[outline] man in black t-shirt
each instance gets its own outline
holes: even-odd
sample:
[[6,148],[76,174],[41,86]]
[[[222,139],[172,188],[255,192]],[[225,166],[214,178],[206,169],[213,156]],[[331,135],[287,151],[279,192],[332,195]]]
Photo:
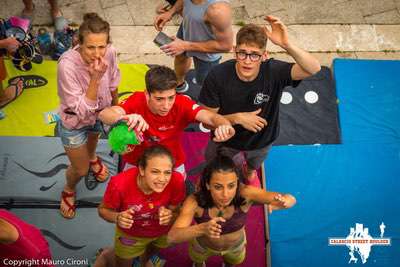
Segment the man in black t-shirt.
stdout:
[[[261,186],[256,171],[265,159],[272,144],[279,134],[279,106],[282,90],[287,86],[297,86],[299,81],[318,72],[321,68],[319,62],[307,52],[299,48],[289,41],[286,27],[278,18],[268,15],[265,19],[270,25],[270,29],[252,24],[246,25],[240,29],[236,36],[235,59],[223,63],[213,68],[209,73],[203,85],[200,95],[199,100],[205,107],[226,117],[234,126],[237,134],[226,142],[217,144],[210,140],[206,152],[206,158],[209,159],[219,151],[233,157],[242,151],[245,159],[243,169],[248,184]],[[266,47],[267,38],[288,52],[294,59],[296,63],[289,63],[268,58]]]

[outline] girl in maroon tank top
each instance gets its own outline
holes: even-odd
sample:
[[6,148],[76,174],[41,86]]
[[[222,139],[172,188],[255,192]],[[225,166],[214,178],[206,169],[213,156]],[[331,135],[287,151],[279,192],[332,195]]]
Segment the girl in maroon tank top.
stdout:
[[[217,155],[213,160],[208,163],[204,170],[201,178],[199,191],[188,197],[185,201],[178,217],[168,234],[168,241],[171,243],[178,243],[190,241],[189,250],[189,255],[196,266],[203,266],[208,257],[216,255],[222,256],[226,266],[231,266],[239,264],[243,262],[245,258],[246,246],[246,238],[244,230],[247,212],[253,203],[269,204],[269,210],[276,209],[283,209],[292,207],[296,201],[292,195],[266,191],[256,187],[245,185],[241,183],[242,175],[238,170],[231,158],[221,155]],[[193,220],[197,223],[192,225]]]

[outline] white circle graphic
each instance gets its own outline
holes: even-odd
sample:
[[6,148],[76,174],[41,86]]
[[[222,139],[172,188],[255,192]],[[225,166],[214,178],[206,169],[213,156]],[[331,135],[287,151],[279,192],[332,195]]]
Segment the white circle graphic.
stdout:
[[289,104],[291,103],[293,99],[292,95],[288,92],[283,92],[281,98],[281,100],[280,100],[282,104]]
[[311,104],[313,104],[317,102],[319,97],[317,93],[313,91],[309,91],[307,92],[306,92],[304,97],[306,102],[307,102]]

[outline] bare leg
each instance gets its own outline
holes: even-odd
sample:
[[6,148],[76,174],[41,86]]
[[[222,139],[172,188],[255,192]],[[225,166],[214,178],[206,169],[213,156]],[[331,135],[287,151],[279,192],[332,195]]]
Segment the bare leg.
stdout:
[[95,160],[96,158],[96,153],[95,153],[97,146],[98,141],[100,134],[98,133],[94,133],[90,132],[89,134],[88,132],[88,141],[87,146],[89,158],[91,160]]
[[[76,148],[72,148],[64,147],[71,164],[68,167],[66,171],[66,183],[64,187],[64,191],[72,193],[75,192],[76,186],[79,181],[80,181],[81,177],[87,175],[89,167],[89,158],[88,154],[87,145],[85,144]],[[74,215],[74,211],[70,210],[67,204],[66,204],[63,199],[61,201],[60,210],[63,216],[71,219]],[[72,205],[76,202],[74,197],[67,198],[68,202]]]
[[185,76],[189,70],[191,65],[191,58],[187,57],[184,55],[179,55],[175,57],[174,61],[174,65],[176,76],[177,74],[178,85],[182,84],[184,82]]
[[98,255],[94,264],[93,267],[116,267],[114,259],[115,257],[114,249],[110,247],[106,247],[108,248],[104,248],[100,255]]
[[115,256],[115,266],[122,267],[131,267],[132,265],[132,263],[133,259],[128,259],[130,260],[119,258],[121,257]]
[[152,245],[148,245],[146,249],[144,254],[140,256],[140,258],[141,266],[146,267],[153,267],[153,265],[149,260],[152,255],[156,254],[156,253],[160,250]]
[[33,6],[33,1],[31,0],[23,0],[24,7],[26,10],[33,11],[34,5]]
[[[88,136],[88,141],[87,146],[89,158],[90,161],[93,161],[97,159],[96,152],[97,145],[100,134],[98,133],[89,133]],[[102,179],[103,177],[105,180],[108,176],[108,169],[106,168],[105,167],[100,175]],[[100,169],[102,167],[98,164],[93,164],[95,165],[90,166],[94,172],[98,172]]]
[[3,90],[3,88],[1,82],[0,83],[0,107],[9,103],[12,101],[23,92],[23,82],[21,78],[18,82],[9,86]]
[[55,18],[61,16],[61,12],[59,8],[57,0],[48,0],[48,2],[51,8],[51,14],[53,18]]
[[24,8],[22,12],[22,15],[28,17],[32,17],[34,9],[34,5],[32,1],[33,0],[23,0]]

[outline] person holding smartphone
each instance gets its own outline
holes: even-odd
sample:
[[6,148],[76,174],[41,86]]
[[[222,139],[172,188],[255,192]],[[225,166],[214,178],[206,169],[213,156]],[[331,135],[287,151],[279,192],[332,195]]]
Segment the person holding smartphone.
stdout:
[[174,57],[174,66],[178,81],[177,92],[180,93],[186,92],[189,88],[188,84],[185,80],[185,76],[190,68],[192,57],[194,62],[196,83],[201,86],[210,69],[214,66],[219,64],[221,57],[220,53],[231,51],[233,40],[231,8],[228,1],[222,0],[177,0],[175,4],[167,11],[160,14],[155,18],[154,25],[157,30],[161,31],[167,22],[171,20],[174,14],[182,13],[183,19],[176,36],[171,43],[161,46],[161,50],[167,54]]

